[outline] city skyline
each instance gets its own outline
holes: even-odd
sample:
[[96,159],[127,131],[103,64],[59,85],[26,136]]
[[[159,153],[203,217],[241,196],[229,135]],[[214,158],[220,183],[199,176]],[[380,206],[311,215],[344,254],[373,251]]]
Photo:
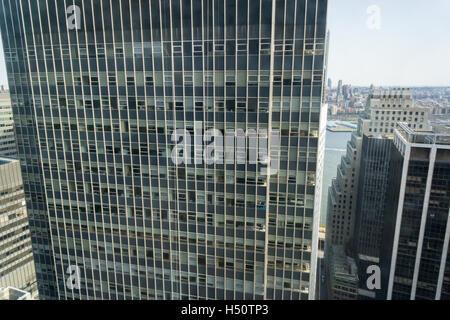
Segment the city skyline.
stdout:
[[[326,30],[327,0],[289,1],[264,0],[258,1],[143,1],[83,2],[84,7],[77,10],[85,22],[77,28],[64,18],[68,9],[63,2],[29,2],[25,0],[8,0],[0,10],[0,21],[7,58],[18,52],[17,59],[8,59],[8,69],[16,81],[11,84],[11,99],[16,128],[19,158],[22,162],[25,194],[29,199],[30,229],[35,244],[41,246],[34,251],[40,298],[47,299],[276,299],[301,300],[314,299],[315,294],[326,110],[323,106],[326,59]],[[174,152],[181,148],[185,158],[192,141],[202,140],[202,127],[207,129],[205,142],[213,141],[214,161],[224,154],[225,161],[204,162],[174,161]],[[258,133],[258,142],[254,139],[247,144],[249,159],[237,160],[242,154],[235,130]],[[67,285],[67,269],[78,268],[84,284],[75,288]],[[16,33],[5,21],[25,26]],[[280,131],[279,142],[269,132]],[[259,162],[252,162],[257,147]],[[262,146],[270,146],[265,157]]]
[[0,300],[413,300],[450,300],[450,78],[450,35],[450,0],[291,0],[70,0],[64,1],[0,0]]
[[[376,0],[329,0],[328,29],[330,33],[330,46],[328,68],[328,77],[332,79],[334,85],[340,80],[351,85],[368,87],[372,84],[379,86],[422,87],[450,87],[450,59],[443,58],[450,56],[450,35],[447,31],[446,24],[450,16],[450,2],[446,0],[435,0],[430,3],[418,0],[400,0],[396,1]],[[0,41],[0,85],[7,85],[6,71],[2,44]],[[371,28],[367,25],[374,13],[372,6],[378,6],[380,15],[380,23],[378,30],[374,24]],[[404,39],[399,43],[395,43],[397,39]],[[424,21],[420,25],[416,21]]]

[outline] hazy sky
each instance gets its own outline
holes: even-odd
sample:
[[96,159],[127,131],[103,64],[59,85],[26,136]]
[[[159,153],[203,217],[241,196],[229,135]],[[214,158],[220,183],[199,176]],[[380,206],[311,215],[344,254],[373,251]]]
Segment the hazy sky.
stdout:
[[[330,44],[328,76],[333,80],[333,86],[340,78],[346,83],[355,85],[402,86],[450,86],[450,0],[329,0],[328,26],[330,31]],[[0,84],[7,83],[2,46],[0,42]]]
[[[330,33],[330,48],[328,64],[328,75],[333,81],[333,87],[340,78],[346,83],[357,85],[368,85],[372,83],[381,86],[450,86],[450,0],[329,0],[328,20]],[[379,29],[367,27],[372,25],[372,14],[367,13],[368,8],[374,5],[378,7],[380,19]]]

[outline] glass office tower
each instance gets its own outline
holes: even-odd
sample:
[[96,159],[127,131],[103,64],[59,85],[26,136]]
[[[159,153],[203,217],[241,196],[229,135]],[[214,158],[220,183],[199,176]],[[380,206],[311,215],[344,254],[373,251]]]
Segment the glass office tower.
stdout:
[[386,202],[385,225],[381,250],[382,286],[388,300],[450,300],[450,256],[448,250],[450,235],[450,130],[446,128],[435,128],[431,131],[420,131],[409,128],[406,123],[399,123],[395,136],[389,175],[390,179]]
[[[48,1],[0,0],[0,28],[3,40],[20,156],[29,211],[40,297],[49,299],[312,299],[314,294],[326,106],[321,105],[326,75],[326,24],[327,0],[84,0]],[[202,142],[225,140],[239,144],[235,132],[257,133],[260,146],[266,144],[271,154],[260,161],[236,161],[251,158],[234,152],[234,147],[217,148],[217,154],[225,154],[226,161],[202,161]],[[194,159],[172,157],[180,142],[192,152]],[[271,132],[281,132],[276,154],[272,152]],[[255,153],[255,140],[246,139],[245,150]],[[265,168],[277,164],[267,175]]]

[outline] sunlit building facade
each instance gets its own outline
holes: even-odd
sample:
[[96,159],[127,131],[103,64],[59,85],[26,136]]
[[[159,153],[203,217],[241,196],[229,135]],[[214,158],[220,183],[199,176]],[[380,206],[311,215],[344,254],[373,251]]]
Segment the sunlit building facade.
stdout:
[[0,156],[11,157],[17,157],[16,139],[15,141],[14,127],[13,116],[11,107],[11,103],[9,93],[1,93],[0,89]]
[[[1,0],[0,5],[0,28],[3,39],[11,96],[29,211],[40,296],[47,299],[313,299],[315,291],[316,268],[326,109],[322,103],[326,68],[326,0],[194,0],[157,0],[45,1]],[[279,151],[262,161],[238,163],[232,149],[222,150],[229,162],[205,163],[195,148],[195,161],[173,161],[173,151],[180,140],[174,130],[181,130],[201,145],[205,131],[215,129],[229,139],[226,132],[280,132]],[[81,286],[68,285],[75,273],[80,270]],[[272,159],[277,165],[275,170],[264,174]],[[251,151],[255,146],[248,141],[245,148]],[[274,143],[267,137],[269,150]]]
[[20,161],[6,158],[0,158],[0,289],[6,288],[11,286],[28,292],[35,298],[37,294],[37,289],[35,269],[30,232],[21,173]]

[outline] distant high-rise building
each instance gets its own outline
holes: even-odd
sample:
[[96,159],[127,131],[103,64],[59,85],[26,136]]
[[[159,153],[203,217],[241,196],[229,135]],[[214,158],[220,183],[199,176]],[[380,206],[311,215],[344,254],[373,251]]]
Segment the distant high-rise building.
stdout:
[[392,139],[363,135],[361,146],[361,154],[357,192],[355,192],[355,199],[356,205],[354,229],[353,235],[348,246],[357,262],[358,267],[359,285],[359,299],[383,299],[382,290],[367,290],[367,278],[372,275],[367,273],[368,268],[374,264],[379,265],[381,253],[381,240],[383,235],[384,221],[384,215],[386,207],[386,202],[387,190],[389,186],[389,172],[392,149]]
[[10,98],[8,93],[0,93],[0,156],[11,157],[17,157],[16,141],[15,137],[13,116]]
[[345,100],[346,98],[346,100],[351,98],[352,96],[352,90],[351,85],[343,85],[342,88],[342,95]]
[[13,287],[30,292],[34,297],[37,293],[37,287],[31,240],[23,185],[21,173],[20,161],[6,158],[0,158],[0,288]]
[[332,86],[332,79],[330,78],[328,78],[328,88],[330,88],[331,90]]
[[355,260],[347,255],[343,246],[335,246],[330,249],[329,257],[327,263],[328,285],[331,289],[328,298],[331,300],[357,300],[358,296],[358,275]]
[[347,146],[347,152],[338,168],[336,179],[333,180],[329,191],[327,221],[326,251],[336,245],[345,247],[349,255],[353,255],[359,268],[360,297],[375,298],[374,292],[364,291],[367,276],[365,268],[372,264],[380,262],[380,245],[377,241],[383,231],[384,207],[385,192],[389,184],[386,179],[388,175],[392,141],[397,122],[405,119],[412,128],[420,128],[424,130],[430,130],[428,119],[430,109],[415,106],[410,91],[401,89],[370,93],[367,100],[365,116],[359,120],[358,131],[353,134]]
[[33,300],[30,293],[16,288],[10,287],[3,287],[5,288],[0,288],[0,300]]
[[354,195],[357,199],[354,221],[353,237],[350,244],[358,264],[360,283],[360,298],[383,299],[383,290],[375,290],[369,291],[365,289],[368,275],[366,271],[369,266],[375,264],[379,265],[381,252],[381,242],[384,225],[384,219],[387,191],[390,182],[389,177],[390,164],[394,131],[399,121],[406,121],[411,128],[419,128],[425,131],[431,130],[429,121],[430,109],[416,106],[410,90],[401,88],[386,90],[373,90],[370,95],[366,107],[367,118],[360,120],[363,134],[357,189]]
[[389,177],[389,186],[387,193],[385,216],[385,228],[382,240],[382,255],[381,262],[383,279],[382,286],[385,290],[387,299],[415,300],[450,300],[450,256],[448,252],[450,233],[450,131],[442,132],[424,132],[412,129],[405,123],[401,123],[395,133]]
[[326,248],[331,245],[339,245],[343,246],[347,244],[352,235],[354,224],[354,218],[356,207],[356,197],[354,197],[354,192],[357,187],[359,171],[360,155],[362,139],[361,135],[356,133],[351,135],[351,139],[347,144],[347,151],[346,155],[342,157],[341,162],[338,166],[336,178],[332,180],[331,186],[328,192],[328,198],[326,244]]
[[[315,289],[323,157],[327,107],[322,104],[326,74],[326,26],[327,0],[182,1],[178,0],[43,1],[3,0],[0,7],[0,28],[4,46],[18,141],[18,152],[22,163],[34,245],[40,296],[45,299],[314,299]],[[242,137],[250,155],[258,155],[258,162],[251,162],[233,147]],[[72,271],[79,268],[81,286],[66,285]],[[201,158],[212,149],[217,157],[208,163]],[[196,157],[190,161],[188,155],[193,148]],[[274,132],[280,132],[279,150]],[[202,145],[205,139],[209,143],[203,154]],[[182,152],[182,160],[173,155]],[[219,161],[224,153],[227,162]]]
[[374,90],[369,96],[366,106],[366,119],[362,119],[362,133],[371,136],[389,136],[393,137],[397,122],[407,122],[411,128],[426,131],[431,129],[429,120],[431,109],[416,105],[414,101],[410,89],[396,88],[385,90]]
[[341,101],[342,101],[343,97],[343,82],[344,81],[340,80],[339,79],[336,93],[336,101],[337,103]]

